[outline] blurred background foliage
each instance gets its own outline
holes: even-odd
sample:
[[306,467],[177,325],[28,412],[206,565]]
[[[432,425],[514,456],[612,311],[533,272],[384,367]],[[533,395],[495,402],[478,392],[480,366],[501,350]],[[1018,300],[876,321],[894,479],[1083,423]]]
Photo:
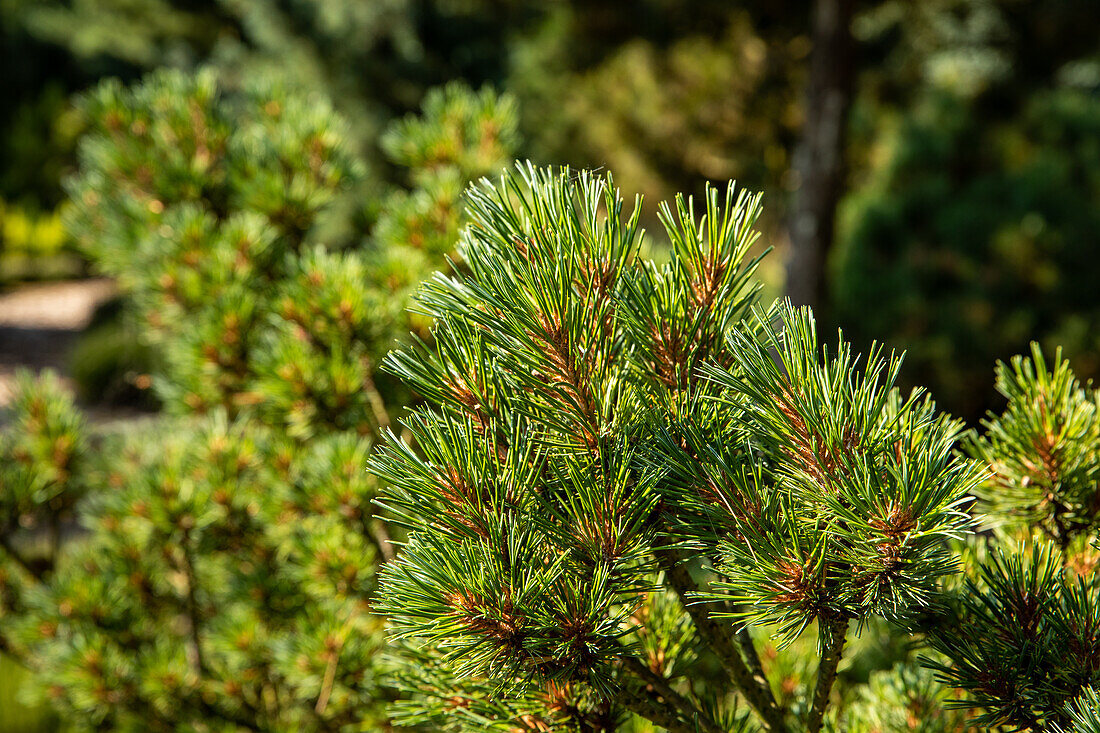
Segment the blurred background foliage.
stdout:
[[[522,155],[541,161],[609,168],[626,191],[641,191],[652,201],[731,177],[768,193],[767,239],[783,251],[790,240],[788,221],[805,177],[793,162],[800,139],[819,121],[806,117],[816,5],[848,14],[852,61],[836,203],[836,228],[824,235],[823,288],[810,300],[860,344],[879,339],[911,352],[907,378],[930,386],[943,406],[973,420],[996,402],[988,379],[993,360],[1021,351],[1030,339],[1062,344],[1084,378],[1100,375],[1100,299],[1094,298],[1100,188],[1100,42],[1095,31],[1098,13],[1092,0],[924,0],[761,2],[642,0],[626,10],[617,1],[391,0],[1,0],[5,108],[0,114],[2,254],[6,275],[25,278],[71,271],[73,246],[57,225],[62,176],[73,165],[75,141],[84,123],[73,110],[72,95],[111,75],[130,81],[155,68],[213,66],[228,81],[274,73],[290,86],[322,92],[351,123],[351,138],[370,170],[359,186],[356,226],[368,232],[388,202],[382,187],[407,175],[385,151],[380,133],[388,122],[419,107],[429,89],[454,80],[506,90],[519,102]],[[782,253],[765,272],[777,292],[783,288]]]
[[109,79],[81,98],[78,112],[88,123],[77,150],[78,172],[66,179],[65,229],[99,272],[113,277],[121,296],[99,311],[72,356],[71,373],[87,400],[105,400],[114,390],[153,391],[163,415],[125,418],[115,427],[85,416],[54,372],[17,377],[9,408],[0,412],[0,648],[36,675],[23,700],[55,708],[75,730],[336,730],[384,727],[380,619],[369,612],[376,565],[391,552],[389,533],[373,516],[374,481],[362,471],[371,446],[408,401],[408,392],[374,378],[378,364],[393,342],[426,324],[406,317],[406,298],[452,251],[462,219],[459,196],[470,179],[501,169],[515,152],[516,114],[513,98],[454,82],[427,94],[420,111],[389,124],[382,144],[409,184],[377,189],[384,202],[367,240],[355,236],[362,213],[356,202],[367,168],[350,141],[350,127],[319,92],[299,90],[267,73],[236,83],[209,66],[195,73],[159,68],[131,86]]

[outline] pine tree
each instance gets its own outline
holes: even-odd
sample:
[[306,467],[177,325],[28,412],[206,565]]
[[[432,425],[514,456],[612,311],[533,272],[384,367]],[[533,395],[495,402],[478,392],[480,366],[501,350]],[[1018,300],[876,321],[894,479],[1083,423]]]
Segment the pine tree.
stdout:
[[[464,266],[425,282],[415,307],[435,320],[430,340],[396,349],[385,365],[427,400],[404,418],[405,438],[391,435],[369,464],[384,485],[381,503],[409,533],[402,555],[382,570],[381,607],[412,657],[397,673],[408,699],[395,708],[401,722],[447,730],[622,730],[642,719],[669,731],[876,729],[872,720],[911,722],[912,706],[928,706],[944,731],[983,726],[1044,731],[1089,715],[1088,685],[1098,682],[1096,582],[1090,566],[1078,580],[1063,579],[1049,549],[1031,561],[991,560],[964,553],[973,582],[958,584],[959,550],[976,527],[969,510],[988,474],[989,455],[959,452],[967,431],[920,390],[905,395],[895,388],[902,358],[877,347],[859,358],[839,335],[836,345],[821,340],[811,311],[780,302],[763,309],[753,275],[759,196],[709,188],[701,211],[683,197],[659,209],[672,250],[670,262],[658,264],[640,258],[639,201],[629,212],[608,176],[527,167],[470,191],[469,222],[458,249]],[[851,638],[884,627],[896,638],[932,642],[927,666],[966,695],[950,694],[909,660],[863,691],[833,689]],[[971,681],[985,647],[1035,689],[1032,718],[1013,715],[1018,703]],[[1096,444],[1079,415],[1057,423],[1082,463]],[[812,673],[776,678],[783,668],[767,638],[796,655]],[[1069,483],[1043,509],[1065,503],[1078,518],[1084,486]],[[1020,587],[1050,612],[1037,625],[1024,623]],[[1032,441],[1005,447],[1024,466],[1026,454],[1047,444]],[[1038,412],[1050,416],[1058,390]],[[904,697],[898,686],[922,685]]]
[[[1097,575],[1099,392],[1078,382],[1059,354],[1050,369],[1038,350],[997,369],[1007,407],[976,432],[937,409],[929,394],[896,388],[903,357],[876,347],[859,357],[843,338],[821,338],[812,311],[758,298],[758,194],[708,188],[700,209],[682,196],[658,209],[671,250],[666,263],[642,258],[641,200],[628,209],[608,175],[524,166],[465,191],[466,216],[456,213],[463,179],[486,173],[515,142],[509,102],[449,87],[385,140],[394,163],[413,165],[412,192],[390,194],[364,247],[325,247],[325,234],[340,230],[341,184],[361,167],[340,149],[338,118],[274,87],[229,91],[211,76],[166,75],[134,90],[105,89],[102,130],[88,138],[72,219],[131,295],[138,322],[164,355],[156,383],[173,418],[89,442],[79,416],[51,382],[25,383],[1,445],[0,500],[29,527],[76,511],[89,532],[39,567],[22,554],[25,539],[10,521],[0,546],[0,641],[39,671],[43,692],[77,726],[131,730],[383,729],[394,722],[425,730],[580,731],[1024,730],[1085,733],[1097,729],[1100,676],[1100,587]],[[376,563],[392,547],[369,508],[376,501],[402,539],[403,552],[378,573]],[[409,320],[398,313],[413,283],[445,254],[454,266],[424,282]],[[419,398],[396,428],[386,396]],[[411,328],[414,338],[385,357],[386,339]],[[388,616],[393,644],[383,656],[382,619]]]
[[107,442],[96,476],[106,487],[80,515],[89,534],[69,547],[46,581],[25,587],[21,608],[4,629],[42,683],[30,689],[51,701],[67,720],[81,728],[123,730],[330,730],[353,724],[377,726],[384,720],[378,703],[385,699],[372,660],[381,643],[380,621],[367,610],[378,556],[365,530],[374,484],[360,469],[370,447],[353,434],[334,435],[302,446],[252,423],[215,417],[196,426],[170,423]]

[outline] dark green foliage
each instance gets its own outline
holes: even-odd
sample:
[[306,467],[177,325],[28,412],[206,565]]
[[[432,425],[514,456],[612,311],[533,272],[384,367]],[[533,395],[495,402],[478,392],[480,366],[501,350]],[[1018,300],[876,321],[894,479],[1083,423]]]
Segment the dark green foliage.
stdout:
[[[6,109],[0,124],[3,196],[10,209],[36,217],[55,208],[61,196],[58,177],[71,163],[75,130],[66,96],[108,74],[131,80],[154,68],[194,69],[209,64],[238,82],[274,73],[296,88],[314,90],[333,100],[352,126],[350,139],[388,182],[402,175],[386,167],[379,134],[390,120],[418,107],[430,86],[456,80],[503,85],[521,101],[527,153],[540,160],[612,168],[627,187],[661,199],[681,190],[700,194],[705,180],[736,179],[771,196],[763,230],[782,243],[786,205],[804,184],[791,164],[796,140],[819,122],[804,109],[812,14],[805,3],[644,0],[624,13],[617,0],[560,3],[433,0],[317,0],[229,2],[222,0],[7,0],[3,9]],[[1011,0],[878,0],[857,5],[852,30],[856,43],[849,145],[839,152],[848,168],[826,310],[816,312],[821,323],[841,323],[860,350],[877,340],[911,353],[902,387],[922,383],[933,390],[940,405],[974,422],[996,399],[986,374],[988,364],[1025,349],[1036,338],[1049,349],[1061,343],[1083,378],[1100,374],[1091,290],[1097,274],[1088,254],[1096,207],[1097,45],[1089,0],[1048,3]],[[761,272],[770,290],[783,287],[774,263]]]
[[987,120],[963,101],[947,95],[933,95],[912,110],[880,144],[892,153],[871,184],[849,199],[835,264],[835,316],[859,342],[882,336],[908,350],[914,380],[936,385],[937,396],[975,420],[992,404],[992,394],[973,386],[985,383],[988,364],[1024,349],[1031,339],[1051,348],[1061,344],[1085,376],[1097,375],[1095,331],[1098,317],[1093,284],[1100,275],[1091,247],[1100,209],[1100,158],[1095,143],[1100,127],[1100,104],[1092,91],[1061,87],[1031,97],[1014,121]]
[[[91,533],[40,570],[5,562],[5,644],[27,654],[66,716],[110,727],[269,730],[383,726],[379,620],[364,609],[389,542],[368,509],[377,489],[359,470],[402,390],[375,372],[393,338],[411,328],[421,341],[390,356],[389,371],[425,400],[369,464],[385,484],[381,501],[410,542],[385,572],[380,603],[402,641],[391,656],[403,723],[452,730],[611,730],[651,725],[675,731],[913,728],[915,709],[928,709],[930,732],[979,725],[1055,730],[1088,720],[1095,648],[1095,394],[1079,387],[1060,358],[1049,372],[1038,353],[998,372],[1010,407],[961,453],[962,427],[921,392],[899,391],[900,358],[876,346],[860,358],[844,339],[825,347],[811,313],[782,303],[761,309],[754,252],[759,198],[709,189],[698,212],[682,197],[658,213],[671,249],[666,265],[644,260],[639,203],[629,212],[607,176],[525,168],[462,195],[468,179],[494,171],[515,141],[511,102],[453,87],[428,98],[425,118],[401,122],[381,144],[412,185],[360,206],[366,217],[349,216],[348,193],[364,169],[331,109],[274,85],[236,87],[210,74],[161,76],[134,90],[109,89],[87,104],[101,122],[86,142],[70,220],[132,296],[135,319],[159,353],[158,391],[173,412],[204,414],[101,445],[107,463],[79,484],[99,487],[80,508]],[[455,272],[428,280],[412,319],[399,313],[409,289],[447,254]],[[927,639],[937,675],[962,692],[946,693],[907,654]],[[991,537],[965,541],[971,492]],[[857,634],[888,638],[877,655]],[[965,542],[963,584],[951,580]],[[458,211],[469,200],[469,227]]]

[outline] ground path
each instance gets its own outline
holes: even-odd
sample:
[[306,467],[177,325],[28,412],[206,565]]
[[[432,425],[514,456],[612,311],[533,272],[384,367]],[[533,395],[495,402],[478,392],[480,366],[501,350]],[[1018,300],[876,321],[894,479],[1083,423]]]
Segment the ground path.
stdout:
[[69,353],[78,335],[88,324],[96,308],[116,292],[112,280],[99,278],[38,284],[21,285],[0,293],[0,408],[9,402],[15,374],[21,367],[36,371],[52,367],[64,376],[67,371]]

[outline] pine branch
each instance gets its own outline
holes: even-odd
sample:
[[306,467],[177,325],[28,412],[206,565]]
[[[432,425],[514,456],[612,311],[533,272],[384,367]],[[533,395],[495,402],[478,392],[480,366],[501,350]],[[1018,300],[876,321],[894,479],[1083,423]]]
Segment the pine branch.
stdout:
[[807,724],[807,733],[818,733],[821,729],[824,713],[828,705],[832,688],[836,678],[837,669],[841,658],[850,621],[846,618],[830,623],[824,632],[825,646],[820,662],[810,715]]
[[200,627],[196,588],[197,583],[191,551],[189,546],[190,536],[189,532],[185,532],[181,544],[182,563],[180,568],[184,575],[187,586],[186,591],[186,615],[189,639],[186,645],[186,654],[189,665],[197,676],[201,679],[205,669],[204,661],[200,638]]
[[657,702],[643,690],[623,689],[615,696],[615,701],[625,709],[673,733],[695,733],[695,727],[682,722],[674,709],[667,705],[662,705]]
[[712,728],[701,726],[695,722],[686,722],[678,714],[676,709],[666,703],[661,703],[642,689],[623,689],[615,696],[615,701],[625,709],[672,733],[697,733],[702,730],[712,733],[725,733],[721,729],[716,727]]
[[666,678],[652,671],[633,656],[624,656],[622,662],[624,670],[635,676],[650,687],[666,701],[677,709],[683,719],[690,721],[697,726],[697,730],[709,733],[724,733],[721,727],[706,714],[690,701],[675,691],[671,686]]
[[[746,665],[759,685],[770,691],[771,687],[768,681],[757,649],[747,626],[743,626],[736,633],[736,639],[745,659]],[[721,603],[723,614],[735,618],[743,615],[742,606],[727,599]]]
[[[770,692],[770,685],[765,674],[757,649],[747,627],[743,627],[736,632],[736,638],[743,654],[748,668],[757,684]],[[732,615],[739,615],[739,608],[735,605],[731,607]]]
[[747,666],[738,649],[739,642],[729,627],[717,623],[702,604],[691,596],[700,589],[687,571],[681,552],[672,548],[662,548],[654,551],[670,585],[676,592],[695,625],[698,633],[717,655],[731,681],[759,715],[766,730],[780,733],[787,730],[783,715],[762,672],[757,677]]

